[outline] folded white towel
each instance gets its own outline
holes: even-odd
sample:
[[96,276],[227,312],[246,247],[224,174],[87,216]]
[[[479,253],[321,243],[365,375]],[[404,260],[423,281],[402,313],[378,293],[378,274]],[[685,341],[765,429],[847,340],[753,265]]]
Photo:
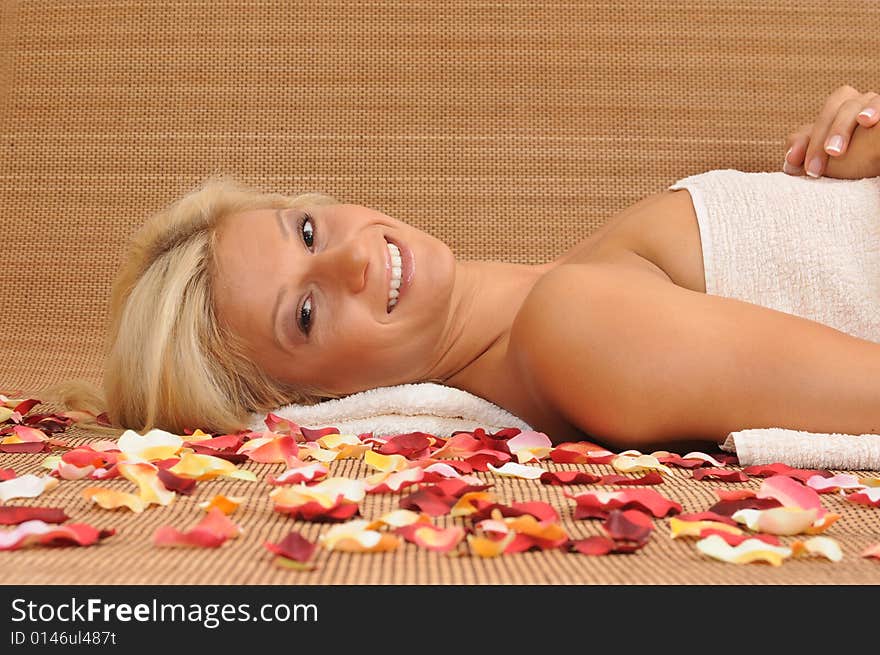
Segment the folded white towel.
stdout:
[[[378,437],[420,431],[447,438],[456,431],[471,431],[480,426],[488,432],[494,432],[503,428],[515,427],[524,431],[532,429],[528,424],[509,412],[482,398],[460,389],[435,383],[414,383],[372,389],[311,405],[290,404],[272,412],[305,427],[316,428],[332,426],[346,434],[359,434],[371,432]],[[265,430],[265,414],[252,414],[250,430],[259,431]]]
[[880,470],[880,434],[853,435],[834,433],[817,433],[777,428],[758,429],[749,429],[730,433],[722,446],[724,450],[735,451],[740,464],[744,466],[781,462],[796,468],[817,469]]

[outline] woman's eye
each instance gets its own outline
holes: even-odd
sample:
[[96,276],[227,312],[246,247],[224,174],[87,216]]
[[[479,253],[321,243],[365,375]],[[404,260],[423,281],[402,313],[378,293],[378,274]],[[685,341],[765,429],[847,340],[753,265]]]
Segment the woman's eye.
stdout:
[[311,313],[312,315],[311,303],[311,299],[309,296],[304,302],[300,311],[300,320],[299,322],[301,331],[306,335],[308,335],[312,324]]
[[[303,218],[300,224],[300,228],[303,239],[307,246],[307,247],[312,248],[314,244],[314,229],[313,220],[307,212],[303,217]],[[309,228],[306,230],[306,225]]]

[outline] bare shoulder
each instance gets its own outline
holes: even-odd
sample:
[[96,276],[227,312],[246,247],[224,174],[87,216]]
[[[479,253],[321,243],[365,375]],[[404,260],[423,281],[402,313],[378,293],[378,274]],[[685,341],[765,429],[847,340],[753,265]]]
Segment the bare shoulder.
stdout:
[[683,294],[702,295],[678,286],[647,268],[622,260],[559,266],[540,279],[525,300],[512,325],[509,340],[510,361],[537,406],[561,416],[572,425],[612,446],[624,448],[644,446],[648,437],[646,429],[664,411],[662,382],[658,367],[660,360],[670,357],[670,331],[657,330],[657,317],[667,312],[693,311],[688,303],[680,303]]

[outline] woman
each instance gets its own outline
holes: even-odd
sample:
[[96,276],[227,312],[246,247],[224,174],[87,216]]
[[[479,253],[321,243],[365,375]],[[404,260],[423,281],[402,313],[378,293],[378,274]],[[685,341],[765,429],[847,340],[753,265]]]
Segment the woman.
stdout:
[[[458,261],[442,241],[380,212],[315,193],[293,198],[254,191],[218,176],[153,217],[134,235],[125,265],[114,282],[105,376],[106,406],[113,424],[142,431],[156,426],[180,434],[187,428],[226,433],[246,428],[250,411],[265,412],[289,403],[311,403],[381,386],[430,381],[464,389],[511,411],[557,441],[590,438],[616,448],[674,449],[723,440],[728,432],[753,426],[861,433],[880,429],[880,345],[811,320],[741,300],[707,294],[698,219],[691,193],[683,187],[658,193],[627,208],[555,261],[536,266],[484,261]],[[786,173],[801,177],[804,163],[819,162],[818,176],[851,180],[880,176],[880,96],[844,86],[830,95],[818,119],[787,138]]]

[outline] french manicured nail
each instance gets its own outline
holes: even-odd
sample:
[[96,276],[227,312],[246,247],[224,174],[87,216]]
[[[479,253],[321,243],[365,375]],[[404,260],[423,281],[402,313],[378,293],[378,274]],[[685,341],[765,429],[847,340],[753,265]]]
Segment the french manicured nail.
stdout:
[[806,173],[810,176],[816,178],[820,177],[821,159],[817,156],[812,159],[809,163],[806,169]]
[[789,157],[793,149],[793,147],[792,147],[790,148],[789,148],[785,155],[784,159],[787,163],[789,161]]
[[783,172],[787,174],[793,175],[797,173],[797,167],[796,167],[789,163],[787,159],[784,159]]
[[876,110],[872,108],[868,108],[860,112],[858,116],[869,120],[873,119],[876,115]]
[[839,135],[835,135],[829,139],[825,147],[826,151],[832,152],[836,154],[840,154],[843,146],[843,138]]

